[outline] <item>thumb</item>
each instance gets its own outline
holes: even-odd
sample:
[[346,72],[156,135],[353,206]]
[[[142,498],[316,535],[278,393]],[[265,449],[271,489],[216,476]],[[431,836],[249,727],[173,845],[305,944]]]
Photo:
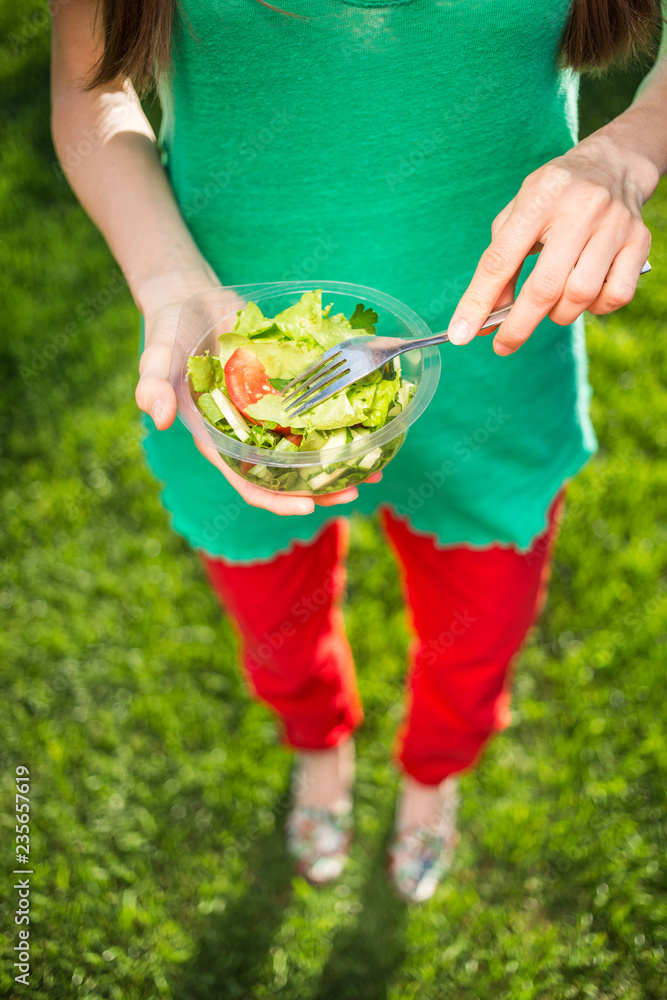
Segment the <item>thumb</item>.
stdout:
[[[515,272],[510,280],[499,295],[493,307],[493,311],[512,302],[515,296],[516,285],[520,275],[523,264]],[[493,333],[498,329],[500,324],[495,326],[480,330],[478,336],[486,336]]]
[[177,407],[176,394],[168,379],[174,344],[174,333],[162,326],[147,333],[146,346],[142,354],[139,365],[140,377],[135,393],[136,402],[140,409],[151,416],[157,428],[161,430],[170,427],[176,417]]
[[176,416],[177,408],[177,399],[173,388],[167,379],[142,374],[135,392],[135,399],[140,409],[151,416],[158,430],[163,430],[172,425]]

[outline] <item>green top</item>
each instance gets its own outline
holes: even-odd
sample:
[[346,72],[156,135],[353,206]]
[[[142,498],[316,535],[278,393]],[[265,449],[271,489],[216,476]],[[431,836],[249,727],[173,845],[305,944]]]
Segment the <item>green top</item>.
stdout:
[[[556,53],[570,3],[561,0],[395,0],[382,4],[359,0],[284,0],[287,9],[308,19],[287,18],[252,0],[184,0],[190,29],[180,20],[175,26],[173,76],[162,85],[164,158],[178,203],[201,249],[225,285],[298,278],[347,281],[378,288],[408,303],[435,330],[444,329],[489,239],[492,219],[517,192],[526,175],[576,142],[577,77],[556,69]],[[517,354],[501,359],[492,352],[491,338],[478,338],[465,348],[443,345],[441,382],[428,412],[414,425],[380,484],[361,487],[359,500],[343,508],[319,508],[310,516],[285,518],[248,506],[200,455],[180,421],[166,432],[149,431],[145,444],[150,464],[165,486],[162,497],[176,528],[196,547],[239,561],[261,559],[288,548],[292,539],[309,539],[326,520],[354,509],[366,512],[389,503],[418,530],[434,533],[441,544],[506,542],[525,550],[544,527],[547,507],[564,480],[578,470],[596,445],[590,421],[582,323],[562,328],[546,320]]]

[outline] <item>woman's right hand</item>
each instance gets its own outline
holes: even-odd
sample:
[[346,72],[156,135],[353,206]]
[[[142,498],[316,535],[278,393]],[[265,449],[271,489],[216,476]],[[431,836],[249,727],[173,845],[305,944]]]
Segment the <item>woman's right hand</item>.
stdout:
[[[200,253],[182,217],[161,160],[154,132],[129,81],[122,78],[89,90],[85,85],[98,67],[103,41],[96,0],[74,0],[53,5],[52,128],[56,150],[72,188],[102,233],[124,274],[145,321],[145,348],[140,361],[140,378],[135,395],[140,408],[152,417],[159,431],[170,427],[176,417],[177,399],[168,379],[180,312],[185,302],[196,293],[220,287],[220,281]],[[349,502],[358,495],[354,487],[319,499],[283,496],[248,483],[225,464],[215,450],[196,442],[198,447],[248,503],[283,515],[311,513],[315,506]],[[72,158],[71,151],[84,141],[90,152]],[[99,141],[88,142],[91,132],[99,136]]]
[[[179,318],[184,303],[195,294],[220,287],[220,283],[211,268],[204,261],[200,270],[178,270],[147,280],[138,291],[139,305],[144,316],[145,332],[145,343],[139,366],[140,376],[135,395],[139,408],[151,416],[158,430],[165,430],[173,424],[177,413],[176,393],[168,379]],[[204,457],[214,465],[248,504],[268,510],[279,515],[300,515],[312,513],[316,505],[328,506],[350,502],[358,496],[358,488],[352,487],[325,496],[314,498],[282,495],[262,488],[248,482],[230,468],[215,449],[194,438],[195,445]],[[376,482],[382,477],[380,472],[369,478],[368,482]],[[237,307],[242,308],[244,304],[240,299]]]

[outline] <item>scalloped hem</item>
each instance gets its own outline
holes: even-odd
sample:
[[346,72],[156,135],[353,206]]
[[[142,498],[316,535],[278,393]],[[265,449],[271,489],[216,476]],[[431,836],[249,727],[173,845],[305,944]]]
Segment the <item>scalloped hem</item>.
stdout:
[[464,540],[457,540],[445,543],[441,542],[436,531],[417,528],[409,514],[398,514],[395,506],[391,501],[383,502],[376,507],[378,512],[385,510],[390,511],[392,517],[407,523],[411,532],[419,537],[430,539],[435,549],[442,551],[457,548],[466,548],[477,551],[486,551],[499,546],[503,548],[514,550],[517,554],[524,555],[530,552],[536,543],[545,533],[549,526],[549,514],[561,494],[566,491],[575,473],[563,479],[547,503],[544,514],[542,527],[532,535],[527,545],[523,548],[518,542],[506,542],[495,540],[479,544]]
[[[219,561],[229,566],[250,566],[269,563],[280,556],[292,554],[296,546],[305,546],[313,544],[318,537],[333,523],[340,521],[349,521],[349,515],[334,514],[320,522],[308,538],[292,538],[285,546],[275,548],[270,555],[262,556],[255,556],[248,558],[233,558],[210,552],[202,546],[192,546],[193,550],[209,559]],[[177,528],[173,528],[181,535]]]

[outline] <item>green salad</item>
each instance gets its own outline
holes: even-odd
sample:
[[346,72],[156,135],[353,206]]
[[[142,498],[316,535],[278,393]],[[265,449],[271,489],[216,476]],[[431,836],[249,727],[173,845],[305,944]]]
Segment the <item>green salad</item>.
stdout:
[[[253,301],[238,313],[233,331],[219,336],[219,355],[207,354],[188,358],[188,371],[199,410],[211,426],[237,440],[266,451],[266,462],[254,463],[225,458],[227,462],[245,478],[270,489],[286,492],[326,493],[360,482],[384,466],[400,447],[404,435],[362,454],[358,460],[345,463],[335,459],[341,448],[384,426],[404,409],[416,390],[415,384],[402,377],[398,359],[297,416],[287,416],[281,392],[289,382],[333,345],[358,334],[376,334],[377,313],[359,303],[350,317],[330,314],[331,306],[322,308],[322,294],[319,290],[304,293],[298,302],[272,318],[266,317]],[[271,464],[271,452],[321,452],[320,460],[310,465],[293,467]]]

